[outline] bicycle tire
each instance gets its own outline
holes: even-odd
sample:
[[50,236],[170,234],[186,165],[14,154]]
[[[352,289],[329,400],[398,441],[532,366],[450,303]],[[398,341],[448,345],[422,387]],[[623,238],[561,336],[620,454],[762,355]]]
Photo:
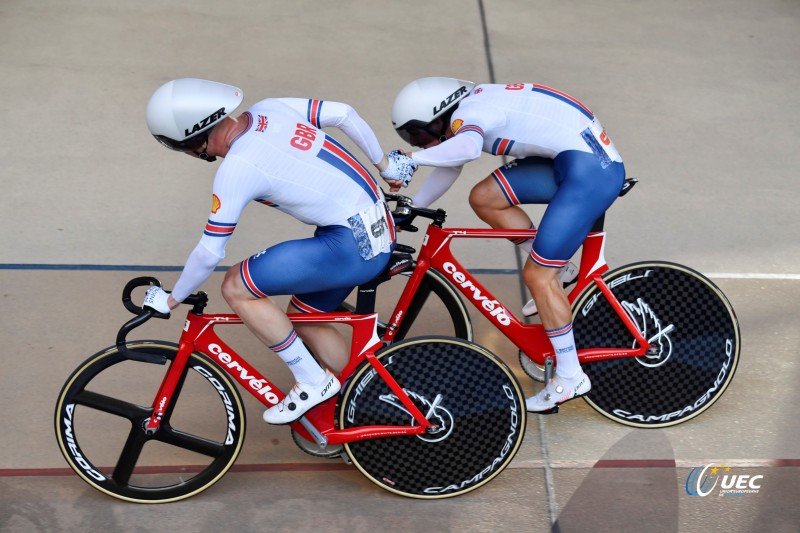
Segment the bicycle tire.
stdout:
[[[605,273],[602,277],[647,339],[652,339],[661,334],[652,344],[660,350],[657,355],[634,358],[614,359],[590,362],[582,366],[592,381],[592,391],[584,398],[596,411],[617,422],[634,427],[667,427],[690,420],[705,411],[720,398],[730,383],[738,365],[740,350],[740,334],[738,322],[732,306],[720,289],[703,275],[687,267],[673,263],[652,261],[627,265]],[[635,347],[633,338],[597,286],[592,284],[577,298],[573,307],[573,323],[577,347]]]
[[[153,412],[152,403],[165,372],[163,365],[130,360],[115,345],[90,357],[71,374],[59,394],[55,411],[55,427],[58,445],[69,465],[88,484],[109,496],[135,503],[165,503],[188,498],[208,488],[221,478],[233,464],[242,448],[245,435],[245,412],[240,395],[233,382],[206,356],[200,353],[192,353],[158,431],[151,436],[145,432],[144,425]],[[177,345],[158,341],[137,341],[126,343],[127,351],[160,355],[170,365],[177,353]],[[208,405],[216,399],[220,403],[217,410]]]
[[[474,335],[471,319],[468,310],[459,294],[443,275],[430,268],[425,274],[410,304],[396,335],[393,341],[399,341],[407,338],[432,335],[441,335],[457,337],[472,342]],[[391,314],[411,272],[395,275],[391,280],[381,285],[378,290],[380,294],[392,293],[393,298],[378,298],[377,310],[379,314],[378,336],[383,339]],[[355,308],[352,304],[343,303],[340,309],[353,312]],[[443,317],[448,317],[447,324],[443,326],[441,322]]]
[[[429,413],[432,404],[436,404],[435,418],[440,422],[440,430],[433,434],[382,438],[346,443],[345,450],[354,465],[372,482],[393,493],[420,499],[448,498],[474,490],[495,478],[511,461],[522,443],[526,426],[524,399],[519,383],[510,368],[488,350],[462,339],[439,337],[427,337],[402,341],[381,351],[378,358],[425,415]],[[408,425],[412,419],[371,365],[366,363],[357,370],[343,394],[339,408],[339,425],[344,428],[374,425]],[[441,394],[441,404],[436,402]]]

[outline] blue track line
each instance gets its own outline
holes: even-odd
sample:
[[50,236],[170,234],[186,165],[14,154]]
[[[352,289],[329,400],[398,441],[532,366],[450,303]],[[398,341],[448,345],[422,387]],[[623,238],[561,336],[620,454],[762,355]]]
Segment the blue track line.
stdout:
[[[181,272],[184,266],[146,265],[112,265],[90,264],[11,264],[0,264],[0,270],[54,271],[125,271],[148,272]],[[513,275],[518,274],[518,269],[481,269],[477,268],[469,270],[474,274],[483,275]],[[227,266],[217,266],[214,271],[226,271],[231,267]]]

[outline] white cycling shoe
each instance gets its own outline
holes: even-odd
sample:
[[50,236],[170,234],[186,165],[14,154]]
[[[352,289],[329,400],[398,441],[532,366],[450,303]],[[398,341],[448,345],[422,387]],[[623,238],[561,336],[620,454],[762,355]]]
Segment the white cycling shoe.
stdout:
[[575,378],[567,379],[556,374],[542,391],[526,400],[526,411],[544,414],[549,414],[558,412],[558,406],[563,403],[586,394],[591,391],[591,383],[588,376],[581,370]]
[[263,413],[263,418],[267,423],[279,425],[292,423],[300,418],[313,407],[335,396],[339,391],[341,387],[339,380],[328,370],[326,370],[326,379],[317,384],[296,383],[283,400]]
[[[561,268],[559,275],[559,279],[565,286],[573,282],[578,277],[578,268],[573,262],[568,262],[565,266]],[[524,316],[532,316],[538,313],[538,309],[534,300],[530,299],[523,307],[522,312]]]

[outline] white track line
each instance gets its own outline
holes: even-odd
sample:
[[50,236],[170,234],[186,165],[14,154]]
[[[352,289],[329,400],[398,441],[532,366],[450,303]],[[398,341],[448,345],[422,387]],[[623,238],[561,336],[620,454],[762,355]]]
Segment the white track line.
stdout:
[[784,274],[762,273],[706,273],[705,275],[710,278],[725,279],[750,279],[773,280],[800,280],[800,274]]
[[[711,463],[740,468],[792,466],[800,466],[800,464],[795,464],[796,460],[764,459],[714,460],[680,460],[674,460],[676,468],[691,468]],[[551,469],[593,469],[599,460],[519,460],[515,459],[507,468],[514,469],[542,468]],[[648,460],[619,460],[619,468],[654,467],[647,465]],[[606,467],[613,467],[612,464]]]

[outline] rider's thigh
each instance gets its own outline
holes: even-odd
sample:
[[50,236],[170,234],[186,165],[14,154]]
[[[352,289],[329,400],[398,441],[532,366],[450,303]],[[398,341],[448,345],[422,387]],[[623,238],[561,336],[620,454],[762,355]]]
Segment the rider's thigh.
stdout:
[[472,209],[480,219],[494,228],[517,229],[528,229],[532,227],[530,218],[524,211],[514,204],[510,204],[493,178],[489,176],[476,185],[471,191],[469,201]]
[[568,260],[580,246],[596,220],[607,210],[618,196],[624,180],[624,166],[620,163],[613,163],[607,167],[602,167],[594,154],[573,151],[561,153],[555,160],[556,177],[558,187],[543,216],[536,239],[533,246],[533,251],[540,256],[553,261]]
[[302,295],[301,301],[320,311],[330,311],[336,308],[353,288],[376,277],[386,266],[390,253],[386,252],[367,260],[362,258],[350,227],[331,226],[317,229],[313,238],[283,242],[271,247],[243,261],[241,278],[248,290],[255,296],[272,295]]
[[529,157],[515,160],[495,170],[485,181],[493,182],[505,200],[507,205],[532,204],[548,204],[558,190],[553,159],[541,157]]

